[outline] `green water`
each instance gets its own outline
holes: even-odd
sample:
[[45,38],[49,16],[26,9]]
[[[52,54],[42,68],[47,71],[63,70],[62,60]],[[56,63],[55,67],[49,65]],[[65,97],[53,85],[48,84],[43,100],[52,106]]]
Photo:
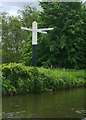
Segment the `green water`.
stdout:
[[73,88],[75,89],[65,90],[59,90],[55,92],[46,93],[36,94],[21,95],[13,96],[3,97],[2,100],[2,107],[3,115],[2,113],[3,118],[83,118],[85,117],[85,113],[86,111],[84,101],[85,103],[85,96],[86,88]]

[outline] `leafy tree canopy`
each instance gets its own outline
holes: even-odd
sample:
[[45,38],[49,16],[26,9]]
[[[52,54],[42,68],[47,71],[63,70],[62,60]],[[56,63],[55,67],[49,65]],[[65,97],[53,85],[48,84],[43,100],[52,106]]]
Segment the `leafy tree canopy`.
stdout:
[[18,62],[22,59],[21,54],[23,47],[28,41],[28,37],[30,33],[31,32],[21,30],[21,26],[23,26],[32,27],[32,23],[35,19],[36,21],[39,13],[34,6],[32,9],[30,6],[26,6],[25,8],[24,6],[24,10],[21,10],[17,11],[21,14],[17,17],[12,16],[8,16],[10,15],[6,13],[2,13],[2,30],[3,28],[2,37],[2,50],[3,48],[2,53],[2,62],[5,63],[14,62]]
[[85,39],[86,31],[86,9],[84,5],[83,6],[81,2],[40,2],[40,4],[43,10],[40,12],[35,9],[37,8],[32,8],[29,6],[25,7],[24,10],[20,10],[21,15],[17,17],[10,17],[3,13],[2,26],[3,31],[2,36],[2,49],[3,47],[2,56],[2,60],[4,63],[13,62],[19,62],[20,60],[26,65],[32,65],[32,43],[31,45],[32,39],[32,33],[28,31],[24,31],[20,29],[21,26],[25,27],[32,28],[32,22],[37,20],[38,24],[38,28],[49,28],[53,27],[55,29],[47,32],[49,33],[45,34],[47,35],[38,33],[38,37],[37,56],[37,65],[40,66],[44,66],[48,67],[52,66],[57,67],[76,68],[86,68],[85,66],[86,62],[86,53],[85,55],[86,47],[86,37]]
[[39,27],[45,27],[49,28],[50,27],[54,27],[54,29],[53,31],[49,31],[47,35],[46,36],[42,35],[43,36],[39,37],[38,51],[38,65],[42,65],[49,66],[53,65],[54,66],[72,68],[85,68],[86,61],[86,57],[85,53],[86,49],[86,40],[85,36],[86,32],[86,9],[82,3],[80,2],[40,2],[40,4],[43,10],[40,15],[40,22]]

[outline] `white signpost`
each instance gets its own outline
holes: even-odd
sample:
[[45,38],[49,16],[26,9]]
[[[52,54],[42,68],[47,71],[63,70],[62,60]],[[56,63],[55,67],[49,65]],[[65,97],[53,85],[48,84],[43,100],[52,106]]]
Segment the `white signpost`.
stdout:
[[21,29],[26,30],[32,31],[32,65],[35,66],[36,66],[36,56],[37,42],[37,32],[47,34],[47,32],[45,31],[52,30],[53,30],[53,28],[49,28],[37,29],[37,22],[35,20],[32,24],[32,29],[27,28],[25,27],[21,27]]

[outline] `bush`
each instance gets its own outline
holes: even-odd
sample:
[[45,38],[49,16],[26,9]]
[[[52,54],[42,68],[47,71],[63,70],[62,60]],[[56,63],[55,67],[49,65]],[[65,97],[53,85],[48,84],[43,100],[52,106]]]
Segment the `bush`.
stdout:
[[59,89],[75,87],[80,86],[84,86],[85,83],[86,85],[86,76],[84,72],[84,70],[73,70],[57,69],[49,69],[34,67],[25,66],[20,63],[19,64],[13,63],[9,63],[11,64],[3,64],[2,67],[2,94],[5,95],[9,95],[27,93],[36,93],[48,91],[53,91]]

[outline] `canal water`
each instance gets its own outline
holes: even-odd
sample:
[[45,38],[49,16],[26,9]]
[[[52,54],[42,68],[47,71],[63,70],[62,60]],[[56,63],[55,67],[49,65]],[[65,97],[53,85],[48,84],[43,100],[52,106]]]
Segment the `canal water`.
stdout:
[[86,117],[85,115],[86,111],[85,104],[85,98],[86,88],[72,88],[74,89],[58,90],[54,92],[52,92],[36,94],[21,95],[13,96],[3,97],[2,100],[2,117],[5,118],[84,118]]

